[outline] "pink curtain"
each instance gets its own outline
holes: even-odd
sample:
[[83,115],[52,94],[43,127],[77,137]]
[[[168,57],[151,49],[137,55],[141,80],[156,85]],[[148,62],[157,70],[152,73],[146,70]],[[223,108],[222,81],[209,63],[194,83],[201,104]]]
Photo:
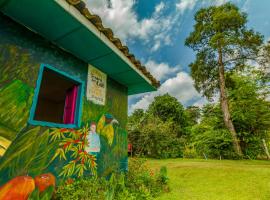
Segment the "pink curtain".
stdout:
[[76,103],[78,91],[78,87],[79,86],[75,85],[73,87],[68,90],[67,89],[65,103],[64,114],[64,118],[63,120],[64,124],[73,124],[75,120]]

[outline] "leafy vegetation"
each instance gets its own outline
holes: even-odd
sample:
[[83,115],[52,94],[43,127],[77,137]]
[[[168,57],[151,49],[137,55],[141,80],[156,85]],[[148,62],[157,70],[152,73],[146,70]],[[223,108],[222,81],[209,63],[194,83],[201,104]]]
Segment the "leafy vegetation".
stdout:
[[[269,136],[270,122],[269,117],[270,103],[265,99],[265,95],[270,92],[264,86],[259,86],[258,79],[234,74],[230,76],[229,100],[230,104],[230,111],[232,114],[232,119],[235,126],[240,143],[241,148],[245,157],[253,159],[265,157],[265,153],[262,147],[262,139],[269,141]],[[224,158],[235,158],[235,156],[231,144],[232,141],[226,128],[223,123],[221,110],[219,104],[211,104],[213,105],[208,105],[203,108],[203,113],[200,124],[193,126],[192,131],[192,142],[201,154],[205,153],[206,154],[213,158],[217,158],[220,156]]]
[[[180,114],[169,109],[183,106],[178,101],[172,101],[173,97],[168,97],[167,93],[166,95],[157,97],[159,103],[157,104],[155,98],[153,105],[157,105],[162,111],[167,109],[159,107],[168,107],[169,112],[164,112],[157,114],[153,113],[153,107],[151,104],[149,109],[145,112],[142,110],[136,110],[129,118],[129,140],[133,145],[133,150],[135,154],[158,158],[181,157],[199,157],[225,159],[236,159],[238,156],[233,147],[233,141],[230,133],[224,124],[222,111],[219,102],[205,105],[202,109],[195,107],[189,107],[181,111],[181,119],[178,123],[173,120]],[[266,157],[262,141],[263,139],[269,142],[270,122],[270,102],[266,100],[270,92],[269,85],[262,83],[258,72],[252,70],[249,75],[236,73],[227,74],[228,96],[230,105],[229,110],[239,139],[239,143],[245,158],[253,159]],[[177,105],[171,106],[172,102]],[[163,116],[161,120],[159,116]],[[168,105],[167,101],[171,102]],[[172,117],[174,113],[176,116]]]
[[160,171],[156,171],[152,170],[146,165],[145,160],[141,159],[130,159],[129,166],[129,170],[126,174],[122,173],[115,173],[111,174],[107,181],[105,178],[94,179],[94,178],[83,179],[79,179],[69,184],[65,183],[59,187],[56,192],[55,199],[70,199],[74,200],[79,199],[106,200],[143,200],[152,199],[164,191],[168,191],[168,182],[167,169],[161,166]]
[[154,102],[150,105],[149,110],[145,112],[142,110],[136,110],[133,114],[129,119],[128,129],[129,133],[129,140],[133,145],[133,150],[135,154],[139,155],[152,157],[157,158],[182,157],[182,150],[185,138],[185,132],[186,124],[185,126],[186,118],[183,106],[173,97],[172,97],[167,94],[162,96],[157,97]]

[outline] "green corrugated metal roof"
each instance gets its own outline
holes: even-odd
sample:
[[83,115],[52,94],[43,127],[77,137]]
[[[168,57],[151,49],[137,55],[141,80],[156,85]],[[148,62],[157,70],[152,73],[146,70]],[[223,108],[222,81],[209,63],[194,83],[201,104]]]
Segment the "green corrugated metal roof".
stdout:
[[59,2],[69,5],[65,0],[0,0],[0,9],[3,13],[46,38],[67,51],[86,62],[98,68],[104,72],[110,77],[128,88],[128,94],[134,94],[156,90],[156,86],[153,81],[147,78],[147,73],[143,74],[119,55],[116,51],[102,40],[102,36],[101,31],[99,36],[91,31],[86,25],[82,23],[59,4]]

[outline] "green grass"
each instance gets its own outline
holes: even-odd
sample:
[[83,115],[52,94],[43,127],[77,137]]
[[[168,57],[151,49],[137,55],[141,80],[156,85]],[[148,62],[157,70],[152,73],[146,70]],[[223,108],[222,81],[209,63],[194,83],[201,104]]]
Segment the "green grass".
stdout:
[[151,168],[157,169],[162,166],[167,166],[170,180],[169,184],[171,192],[164,194],[157,199],[160,200],[270,200],[270,161],[251,161],[209,160],[168,159],[166,160],[149,160],[148,162]]

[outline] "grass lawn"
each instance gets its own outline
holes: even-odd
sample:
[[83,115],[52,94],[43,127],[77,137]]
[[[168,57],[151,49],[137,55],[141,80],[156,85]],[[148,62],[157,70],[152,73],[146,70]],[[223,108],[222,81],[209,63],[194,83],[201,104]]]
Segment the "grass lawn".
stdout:
[[270,200],[270,161],[250,161],[210,160],[174,159],[169,159],[165,160],[148,160],[148,164],[155,169],[163,166],[167,166],[170,180],[169,184],[170,186],[171,192],[162,195],[158,200],[221,200]]

